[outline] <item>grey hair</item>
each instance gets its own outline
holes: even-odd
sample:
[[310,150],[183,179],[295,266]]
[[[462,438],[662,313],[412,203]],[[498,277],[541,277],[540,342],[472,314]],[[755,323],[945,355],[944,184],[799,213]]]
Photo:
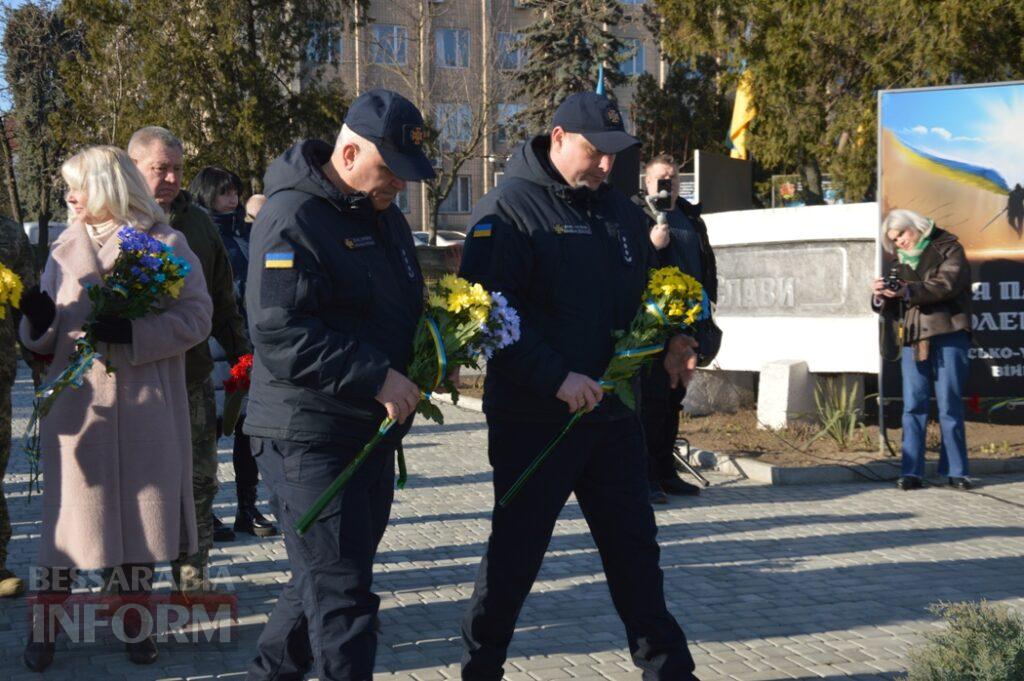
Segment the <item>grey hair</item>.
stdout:
[[127,150],[131,159],[136,159],[156,141],[161,142],[165,147],[174,148],[182,152],[184,151],[183,144],[180,139],[167,129],[159,126],[147,126],[136,131],[132,136],[128,144]]
[[883,248],[890,253],[895,252],[895,245],[887,234],[892,231],[902,233],[911,229],[916,230],[921,237],[929,234],[936,224],[932,220],[914,211],[907,209],[893,209],[887,214],[882,223],[881,236]]
[[346,144],[354,144],[362,150],[372,143],[354,131],[344,123],[336,139],[335,145],[335,149],[340,150]]

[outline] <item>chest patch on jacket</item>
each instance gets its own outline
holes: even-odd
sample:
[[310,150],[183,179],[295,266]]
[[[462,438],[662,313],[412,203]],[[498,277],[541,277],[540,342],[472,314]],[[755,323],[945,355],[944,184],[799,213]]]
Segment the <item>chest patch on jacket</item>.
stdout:
[[294,252],[268,252],[265,256],[265,269],[290,269],[294,267]]
[[580,235],[592,235],[592,231],[589,225],[585,224],[555,224],[552,229],[557,234]]
[[356,250],[375,246],[376,243],[373,237],[368,235],[346,238],[343,243],[348,250]]

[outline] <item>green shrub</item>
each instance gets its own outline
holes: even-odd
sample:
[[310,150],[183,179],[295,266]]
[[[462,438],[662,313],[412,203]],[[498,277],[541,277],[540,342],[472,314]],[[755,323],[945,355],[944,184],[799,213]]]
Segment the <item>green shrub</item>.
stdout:
[[945,619],[948,626],[944,631],[928,636],[928,642],[921,648],[912,652],[907,681],[1024,681],[1024,620],[1008,608],[983,602],[942,603],[932,606],[931,611]]
[[821,433],[826,434],[834,440],[843,451],[848,449],[858,430],[862,425],[862,401],[858,384],[839,378],[819,379],[815,388],[814,397],[818,420],[822,428]]

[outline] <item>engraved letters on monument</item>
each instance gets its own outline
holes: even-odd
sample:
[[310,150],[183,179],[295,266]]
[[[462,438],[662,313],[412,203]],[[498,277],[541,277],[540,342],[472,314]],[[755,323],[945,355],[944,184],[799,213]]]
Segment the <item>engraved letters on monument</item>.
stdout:
[[874,244],[866,241],[806,242],[720,246],[716,248],[719,278],[718,314],[728,316],[829,317],[871,314],[869,303],[863,292],[863,283],[872,277]]

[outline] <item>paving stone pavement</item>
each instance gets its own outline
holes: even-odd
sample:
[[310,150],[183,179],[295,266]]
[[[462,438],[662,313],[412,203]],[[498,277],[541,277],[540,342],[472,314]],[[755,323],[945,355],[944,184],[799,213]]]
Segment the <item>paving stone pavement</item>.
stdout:
[[[713,486],[698,498],[678,499],[656,510],[669,607],[686,630],[702,681],[763,681],[781,679],[896,679],[906,667],[908,649],[937,627],[926,607],[936,601],[986,598],[1024,609],[1024,475],[987,478],[978,493],[960,493],[940,487],[902,494],[890,485],[869,483],[807,487],[769,487],[712,475]],[[492,496],[485,452],[485,427],[481,414],[445,407],[445,425],[418,424],[405,444],[411,475],[407,489],[397,492],[391,522],[378,554],[375,587],[383,600],[376,679],[414,681],[458,678],[458,627],[487,537]],[[604,680],[641,679],[629,659],[622,630],[604,584],[599,559],[577,505],[571,499],[560,519],[538,580],[523,610],[507,668],[507,681]],[[259,540],[243,534],[236,542],[217,545],[211,560],[220,587],[238,596],[238,623],[231,642],[166,643],[151,667],[133,667],[111,636],[94,643],[59,643],[56,660],[44,679],[242,679],[258,635],[289,572],[281,539]],[[27,503],[27,464],[16,451],[5,483],[15,527],[9,567],[25,577],[33,561],[39,530],[39,499]],[[0,679],[36,679],[19,662],[26,635],[26,607],[23,599],[0,601]],[[230,440],[220,442],[218,514],[229,523],[234,512]],[[23,378],[16,388],[14,433],[20,437],[28,417],[29,382]]]

